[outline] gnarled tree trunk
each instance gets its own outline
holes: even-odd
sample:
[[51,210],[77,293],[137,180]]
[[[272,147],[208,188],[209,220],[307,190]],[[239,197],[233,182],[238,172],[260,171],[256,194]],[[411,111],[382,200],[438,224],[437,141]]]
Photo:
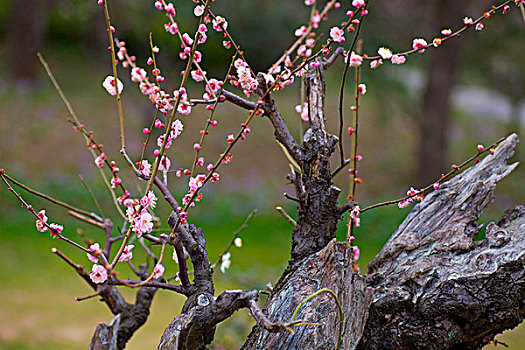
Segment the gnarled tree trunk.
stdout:
[[[493,155],[489,155],[478,164],[447,182],[416,206],[372,262],[367,276],[359,276],[349,267],[345,244],[332,241],[324,249],[305,258],[288,269],[266,304],[265,311],[271,321],[288,321],[296,306],[309,295],[322,288],[329,288],[337,294],[344,311],[342,349],[479,349],[504,330],[517,326],[523,319],[525,312],[525,206],[519,206],[506,212],[497,223],[491,223],[487,226],[485,239],[475,242],[474,237],[482,228],[476,224],[483,211],[493,200],[495,185],[518,165],[507,163],[519,139],[514,133],[500,144]],[[243,349],[336,349],[339,318],[336,305],[328,296],[320,295],[306,304],[299,315],[303,321],[324,322],[324,326],[303,326],[295,328],[295,335],[289,332],[271,333],[255,325]]]

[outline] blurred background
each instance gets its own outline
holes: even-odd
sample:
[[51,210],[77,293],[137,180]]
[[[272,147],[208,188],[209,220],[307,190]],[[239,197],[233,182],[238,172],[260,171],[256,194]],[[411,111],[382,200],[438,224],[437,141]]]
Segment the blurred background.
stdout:
[[[453,164],[458,164],[475,153],[477,143],[487,145],[514,131],[522,137],[525,126],[525,78],[523,30],[525,26],[517,7],[513,6],[510,14],[486,19],[483,32],[467,31],[460,40],[450,40],[438,50],[408,57],[407,63],[401,66],[383,65],[377,70],[363,69],[361,80],[368,85],[368,93],[361,99],[360,138],[360,175],[365,181],[358,186],[356,199],[364,205],[400,197],[410,188],[432,183]],[[78,175],[90,185],[106,216],[118,217],[82,139],[65,120],[68,113],[35,56],[38,50],[44,55],[82,122],[105,147],[106,154],[119,165],[128,188],[139,194],[144,185],[134,180],[119,155],[119,128],[115,101],[100,85],[111,69],[104,15],[96,1],[70,0],[0,0],[0,167],[33,188],[87,210],[97,210]],[[33,218],[2,185],[0,191],[0,301],[0,349],[85,349],[97,323],[109,321],[112,317],[106,307],[95,299],[75,303],[74,298],[92,292],[72,270],[49,251],[55,246],[80,264],[91,266],[84,254],[35,230]],[[224,274],[217,272],[217,292],[229,288],[263,289],[268,282],[275,283],[289,260],[291,227],[274,209],[280,204],[295,218],[295,206],[283,199],[283,191],[293,192],[284,179],[289,168],[266,119],[256,118],[251,125],[252,133],[233,149],[233,161],[220,169],[221,181],[205,188],[203,201],[190,212],[190,221],[203,228],[212,258],[221,253],[231,236],[253,209],[259,210],[242,235],[244,247],[232,250],[232,267]],[[429,41],[444,28],[459,29],[463,16],[477,17],[492,6],[492,1],[456,0],[373,0],[363,27],[363,52],[373,55],[381,45],[400,51],[410,48],[414,37],[423,37]],[[302,1],[242,0],[214,2],[214,12],[227,18],[230,32],[241,46],[254,71],[266,71],[294,40],[293,31],[305,23],[310,10]],[[153,1],[130,0],[111,2],[111,16],[118,35],[143,68],[149,55],[148,33],[152,31],[155,44],[161,48],[157,61],[166,79],[164,90],[171,91],[181,83],[179,74],[185,63],[178,58],[179,44],[162,29],[167,18],[153,7]],[[363,214],[356,242],[361,249],[361,272],[411,209],[386,207]],[[121,69],[119,75],[124,84],[123,100],[128,155],[138,160],[143,140],[142,128],[149,126],[156,110],[129,79],[129,71]],[[166,326],[180,310],[183,299],[174,293],[159,291],[154,301],[150,318],[131,340],[128,349],[154,348]],[[217,111],[218,128],[213,129],[202,152],[208,162],[214,162],[226,146],[226,135],[236,132],[248,112],[224,103]],[[522,165],[507,179],[502,181],[496,191],[496,199],[478,223],[485,224],[498,218],[505,210],[525,201],[525,171]],[[201,106],[188,117],[180,117],[185,125],[183,133],[170,150],[171,168],[190,167],[194,155],[190,147],[199,140],[199,132],[209,115]],[[20,194],[38,210],[45,208],[51,221],[65,225],[65,235],[77,240],[79,232],[96,241],[102,240],[102,233],[67,216],[64,210],[21,190]],[[208,42],[200,48],[204,56],[202,64],[209,77],[224,78],[232,52],[221,47],[222,36],[210,31]],[[241,345],[252,324],[247,312],[240,312],[219,327],[214,345],[232,350]],[[300,103],[300,82],[273,95],[294,136],[299,140],[302,127],[294,106]],[[338,96],[343,63],[339,61],[325,73],[327,88],[326,113],[330,130],[337,134]],[[191,1],[177,1],[176,5],[178,26],[184,31],[192,32],[196,24]],[[519,350],[525,341],[524,326],[496,338]],[[169,184],[179,200],[187,191],[187,182],[172,176]],[[347,82],[345,101],[346,128],[353,121],[349,110],[354,83]],[[330,13],[329,24],[342,22],[348,4],[344,0],[340,9]],[[334,180],[343,191],[341,202],[348,193],[348,173],[343,172]],[[157,212],[162,221],[159,229],[165,228],[169,209],[162,202]],[[190,95],[201,95],[203,86],[189,84]],[[523,160],[523,147],[518,148],[513,161]],[[176,271],[175,264],[167,262],[167,275]],[[344,223],[337,237],[345,239]],[[325,23],[319,33],[327,33],[330,26]],[[145,256],[135,248],[136,260]],[[132,275],[124,268],[120,276]],[[134,293],[123,291],[131,300]],[[230,85],[228,89],[243,94]],[[345,149],[351,148],[347,137]]]

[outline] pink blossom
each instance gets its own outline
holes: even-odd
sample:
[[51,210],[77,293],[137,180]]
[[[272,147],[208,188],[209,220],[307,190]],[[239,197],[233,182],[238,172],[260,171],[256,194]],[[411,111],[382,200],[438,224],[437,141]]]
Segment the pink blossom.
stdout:
[[330,28],[330,37],[335,41],[341,44],[342,44],[345,42],[344,31],[338,27],[337,26]]
[[211,94],[211,93],[216,94],[220,89],[223,84],[223,83],[219,81],[216,79],[210,79],[206,87],[206,91]]
[[304,121],[308,121],[308,103],[304,101],[303,105],[297,105],[295,108],[295,109],[297,113],[300,113],[301,119]]
[[367,91],[366,85],[362,83],[358,85],[358,93],[362,95],[365,95]]
[[111,179],[111,188],[115,188],[114,189],[118,187],[121,183],[121,178],[117,176],[116,176]]
[[193,145],[194,150],[198,150],[197,151],[201,149],[201,148],[200,144],[196,143]]
[[392,51],[388,48],[382,47],[378,49],[378,51],[379,55],[384,59],[390,59],[392,56]]
[[175,14],[175,9],[173,3],[169,3],[165,8],[166,12],[168,16],[175,16],[176,12]]
[[424,39],[420,38],[417,38],[413,40],[413,46],[412,44],[413,49],[418,50],[419,53],[423,53],[428,45],[426,41]]
[[146,160],[142,160],[140,164],[139,170],[143,175],[148,176],[150,175],[151,169],[151,164]]
[[156,264],[153,271],[153,278],[157,279],[161,277],[164,273],[165,271],[165,267],[161,264]]
[[218,182],[220,178],[220,177],[219,173],[213,173],[211,179],[210,177],[210,181],[213,183],[214,182]]
[[58,233],[59,235],[63,230],[63,226],[55,223],[51,223],[49,226],[50,230],[54,231],[55,232],[51,232],[52,237]]
[[356,155],[355,159],[357,160],[355,161],[360,161],[364,158],[360,155]]
[[353,252],[352,261],[354,262],[358,260],[360,255],[360,251],[358,247],[356,246],[352,246],[352,254]]
[[[103,82],[102,84],[103,86],[110,95],[115,96],[117,93],[117,91],[115,87],[115,80],[114,76],[107,76]],[[117,79],[118,94],[122,94],[121,93],[123,89],[123,83],[118,79]]]
[[96,166],[100,168],[104,168],[103,167],[105,163],[106,158],[107,159],[105,154],[103,153],[100,154],[100,155],[96,157],[94,161]]
[[352,2],[352,6],[357,7],[357,8],[364,7],[365,5],[365,1],[363,0],[353,0]]
[[304,26],[299,27],[301,28],[295,30],[294,35],[295,33],[295,36],[299,37],[305,34],[307,30],[308,29]]
[[135,67],[131,69],[131,80],[134,82],[140,82],[144,81],[147,75],[146,71],[144,69],[137,67]]
[[355,129],[353,127],[349,127],[348,130],[348,134],[351,135],[355,132]]
[[191,71],[191,75],[193,79],[197,82],[200,82],[204,80],[204,75],[198,70],[193,70],[195,71]]
[[48,228],[46,224],[48,219],[46,215],[45,214],[45,210],[41,210],[37,215],[39,219],[36,220],[36,227],[39,232],[44,232],[48,230]]
[[156,204],[157,198],[153,192],[154,191],[149,191],[147,195],[142,198],[141,197],[140,204],[144,207],[142,208],[146,209],[150,206],[153,210],[156,206]]
[[126,245],[121,255],[118,260],[119,262],[123,262],[131,260],[133,257],[132,249],[134,248],[134,245]]
[[204,11],[204,6],[202,5],[197,5],[194,9],[194,15],[197,17],[199,17],[203,15]]
[[477,147],[478,152],[480,152],[484,150],[484,146],[482,144],[478,144]]
[[405,63],[406,59],[406,57],[401,55],[393,55],[391,59],[392,64],[397,64],[399,65]]
[[464,17],[463,22],[466,26],[469,26],[473,24],[474,22],[472,18],[468,17]]
[[363,59],[360,55],[356,54],[353,52],[351,52],[350,57],[350,67],[357,67],[361,66]]
[[376,69],[383,63],[381,59],[376,59],[378,60],[373,60],[370,64],[370,68],[375,69]]
[[102,283],[106,281],[108,277],[108,274],[106,269],[103,265],[94,264],[92,268],[92,272],[90,274],[90,278],[94,283],[98,284]]
[[[97,243],[95,243],[90,246],[88,250],[93,253],[95,253],[98,251],[100,254],[100,245]],[[87,256],[90,261],[94,263],[98,262],[98,257],[95,255],[89,254],[88,252]]]
[[481,23],[476,24],[475,29],[476,31],[480,31],[483,30],[484,27],[483,23],[479,22]]
[[433,188],[436,190],[438,190],[440,187],[440,183],[437,183],[437,182],[433,184]]
[[216,16],[216,18],[212,20],[212,23],[213,29],[219,32],[227,29],[228,24],[226,20],[222,17],[220,16]]
[[156,9],[157,8],[159,10],[163,10],[164,8],[163,4],[161,3],[163,2],[157,1],[156,1],[154,5]]
[[504,14],[504,15],[509,13],[510,11],[510,6],[508,5],[506,5],[503,7],[502,14]]
[[182,133],[184,126],[182,122],[178,119],[177,119],[173,122],[172,127],[171,138],[175,139]]
[[199,157],[196,162],[196,166],[203,166],[205,161],[205,158],[203,157]]
[[166,156],[164,156],[166,155],[162,156],[159,165],[159,171],[168,171],[171,165],[171,163],[170,159]]
[[316,0],[305,0],[304,2],[306,6],[310,6],[314,4]]
[[154,125],[155,128],[163,128],[164,126],[164,124],[160,121],[162,120],[156,119]]
[[145,209],[143,209],[140,214],[137,218],[135,218],[133,226],[133,232],[135,232],[138,234],[139,238],[142,234],[151,232],[153,228],[152,215]]

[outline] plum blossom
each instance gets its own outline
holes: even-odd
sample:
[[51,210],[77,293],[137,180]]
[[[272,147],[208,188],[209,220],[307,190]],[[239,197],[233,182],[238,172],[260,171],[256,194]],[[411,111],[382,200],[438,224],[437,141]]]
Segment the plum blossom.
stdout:
[[194,9],[194,15],[197,17],[199,17],[203,15],[204,11],[204,6],[202,5],[197,5]]
[[[93,243],[88,249],[90,252],[95,253],[98,251],[100,251],[100,245],[97,243]],[[98,262],[98,257],[95,255],[89,254],[88,252],[87,256],[90,261],[94,263]]]
[[105,161],[107,158],[105,154],[105,153],[102,152],[99,156],[96,157],[94,161],[96,166],[100,168],[103,168]]
[[362,83],[358,85],[358,93],[362,95],[365,95],[367,91],[366,84]]
[[418,50],[419,53],[423,53],[428,45],[426,41],[424,39],[420,38],[417,38],[413,40],[413,46],[412,44],[413,49]]
[[352,2],[352,6],[357,7],[357,8],[364,7],[365,5],[365,1],[363,0],[353,0]]
[[133,226],[132,230],[140,237],[142,234],[151,232],[153,228],[152,215],[145,209],[143,209],[140,214],[140,215],[134,217]]
[[123,262],[131,260],[133,257],[132,249],[134,248],[134,245],[126,245],[121,255],[118,260],[119,262]]
[[302,120],[304,121],[308,121],[309,119],[309,112],[308,103],[304,101],[303,105],[297,105],[295,108],[296,112],[300,114]]
[[[357,67],[361,66],[363,59],[360,55],[356,54],[353,52],[351,52],[350,57],[350,67]],[[345,62],[347,61],[348,57],[348,55],[345,60]]]
[[451,35],[452,34],[452,30],[450,29],[443,29],[441,32],[442,35],[447,36]]
[[405,63],[406,59],[406,57],[401,55],[393,55],[391,59],[392,64],[397,64],[399,65]]
[[238,238],[235,238],[234,242],[233,242],[236,247],[241,248],[242,246],[242,239],[240,237],[236,237]]
[[483,23],[479,22],[481,23],[476,24],[475,29],[476,31],[480,31],[483,30],[484,27]]
[[146,78],[147,74],[145,70],[139,67],[135,67],[131,69],[131,80],[134,82],[143,82]]
[[159,165],[159,171],[167,171],[170,169],[171,163],[170,159],[165,155],[163,157],[162,155]]
[[[107,76],[103,82],[102,84],[103,86],[110,95],[114,96],[117,94],[117,90],[115,86],[115,80],[114,76]],[[122,94],[121,93],[123,89],[123,84],[118,78],[117,80],[118,94]]]
[[352,222],[355,227],[359,227],[360,225],[360,217],[359,219],[360,212],[360,208],[361,207],[357,206],[353,208],[349,215],[352,220]]
[[330,29],[330,37],[335,41],[341,44],[342,44],[345,42],[344,31],[338,27],[336,26],[335,26]]
[[227,29],[228,25],[227,21],[222,17],[220,16],[216,16],[215,19],[212,20],[212,23],[213,29],[219,32]]
[[433,184],[433,188],[436,190],[438,190],[440,187],[440,183],[437,182]]
[[466,26],[469,26],[473,24],[474,22],[472,18],[468,17],[464,17],[463,22]]
[[314,4],[316,0],[305,0],[304,2],[306,6],[310,6]]
[[106,269],[103,265],[94,264],[92,268],[92,272],[90,274],[90,278],[94,283],[98,284],[102,283],[106,281],[108,277],[108,274]]
[[140,204],[144,207],[142,208],[146,209],[149,207],[153,209],[157,206],[156,205],[157,198],[153,192],[154,191],[149,191],[147,195],[143,197],[140,201]]
[[141,173],[142,174],[146,176],[149,176],[151,171],[151,164],[146,160],[142,160],[140,164],[139,170]]
[[382,47],[378,49],[378,54],[384,59],[390,59],[392,56],[392,51],[388,48]]
[[221,264],[220,269],[222,273],[225,273],[226,269],[228,269],[229,268],[231,264],[231,260],[230,259],[231,255],[230,252],[228,252],[222,256],[221,260]]
[[165,271],[165,267],[161,264],[156,264],[153,271],[153,278],[158,279],[156,278],[160,278],[163,275]]
[[353,253],[352,257],[352,261],[354,262],[358,260],[359,259],[360,251],[358,247],[356,246],[352,246],[352,253]]
[[48,219],[46,215],[45,214],[45,210],[41,210],[37,215],[39,219],[36,220],[36,227],[39,232],[44,232],[48,230],[48,226],[46,224]]
[[378,60],[373,60],[370,64],[370,68],[375,69],[376,69],[383,63],[382,59],[376,59]]
[[478,144],[477,147],[478,152],[479,152],[483,151],[484,147],[482,144]]
[[307,30],[308,29],[304,26],[301,26],[301,27],[295,30],[294,35],[298,37],[299,37],[305,34]]

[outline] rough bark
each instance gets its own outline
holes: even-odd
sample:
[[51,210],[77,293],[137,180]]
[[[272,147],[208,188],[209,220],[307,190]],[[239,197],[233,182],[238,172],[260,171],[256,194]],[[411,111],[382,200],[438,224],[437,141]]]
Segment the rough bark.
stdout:
[[372,289],[367,287],[365,279],[356,272],[354,272],[347,256],[349,252],[346,243],[338,243],[334,239],[322,250],[303,260],[294,271],[283,277],[284,281],[277,291],[270,296],[265,308],[269,318],[275,322],[285,322],[289,321],[297,305],[308,296],[323,288],[328,288],[336,293],[344,311],[344,319],[340,321],[337,307],[333,298],[326,294],[320,294],[306,303],[298,314],[298,318],[305,322],[323,323],[323,326],[306,325],[294,327],[294,334],[286,331],[275,333],[270,332],[258,326],[254,328],[242,350],[273,349],[335,349],[338,341],[339,322],[343,322],[343,341],[341,349],[354,349],[362,334],[372,297]]
[[486,239],[475,242],[474,237],[481,229],[477,222],[486,206],[493,201],[495,185],[513,170],[518,164],[507,165],[506,161],[511,157],[519,140],[514,133],[498,146],[494,155],[488,155],[483,161],[447,182],[437,191],[429,195],[423,202],[416,206],[369,266],[368,282],[375,290],[365,334],[360,344],[360,349],[377,349],[392,348],[415,349],[423,347],[429,349],[478,349],[499,333],[520,323],[525,313],[525,225],[524,206],[519,206],[506,213],[497,224],[491,223],[487,226]]

